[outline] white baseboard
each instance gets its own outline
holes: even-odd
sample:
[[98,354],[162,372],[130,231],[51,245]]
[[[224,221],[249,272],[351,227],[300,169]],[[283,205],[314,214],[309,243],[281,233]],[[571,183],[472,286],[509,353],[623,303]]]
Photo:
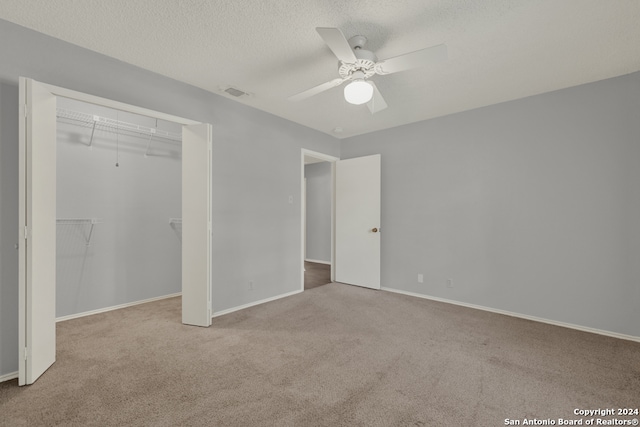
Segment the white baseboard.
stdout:
[[582,331],[631,341],[640,342],[640,337],[603,330],[562,322],[513,312],[467,303],[411,292],[396,289],[392,288],[382,287],[381,290],[402,294],[415,297],[437,301],[475,309],[491,312],[524,319]]
[[331,265],[331,263],[330,261],[326,261],[310,259],[305,259],[305,262],[317,263],[320,264]]
[[146,303],[170,298],[181,296],[181,292],[172,294],[156,297],[118,305],[89,311],[60,317],[56,318],[56,322],[59,322],[92,315],[106,312],[124,308]]
[[297,294],[303,292],[303,290],[298,290],[283,294],[272,297],[254,302],[235,307],[228,309],[220,311],[214,313],[212,317],[213,318],[224,315],[254,306],[269,302]]
[[2,375],[0,375],[0,382],[2,382],[12,380],[18,378],[19,373],[17,371],[14,372]]

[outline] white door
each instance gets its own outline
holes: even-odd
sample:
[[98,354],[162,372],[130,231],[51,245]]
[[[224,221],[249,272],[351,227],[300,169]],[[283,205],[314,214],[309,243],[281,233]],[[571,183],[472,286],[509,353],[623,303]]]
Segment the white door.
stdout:
[[381,156],[378,154],[369,156],[337,161],[336,165],[335,188],[336,241],[335,258],[335,281],[360,286],[376,289],[380,289],[380,197],[381,175]]
[[211,325],[211,283],[210,279],[211,249],[211,157],[212,129],[210,124],[183,125],[182,138],[182,302],[182,322],[186,324],[206,327]]
[[42,85],[32,80],[20,78],[20,114],[19,215],[19,351],[19,385],[31,384],[55,362],[56,352],[55,311],[56,241],[56,97]]

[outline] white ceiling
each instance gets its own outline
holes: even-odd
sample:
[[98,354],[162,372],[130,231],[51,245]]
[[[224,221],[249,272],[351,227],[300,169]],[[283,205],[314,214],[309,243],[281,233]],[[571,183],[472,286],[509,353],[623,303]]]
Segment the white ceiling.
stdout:
[[[640,70],[640,0],[630,0],[249,0],[0,0],[0,18],[228,97],[221,89],[231,85],[253,95],[237,101],[340,138],[356,135],[629,73]],[[390,107],[372,116],[366,106],[354,106],[344,102],[341,86],[299,103],[289,102],[286,97],[337,77],[337,60],[314,29],[319,26],[340,28],[347,38],[360,33],[370,39],[366,47],[383,59],[442,43],[448,46],[449,60],[434,66],[373,78]]]

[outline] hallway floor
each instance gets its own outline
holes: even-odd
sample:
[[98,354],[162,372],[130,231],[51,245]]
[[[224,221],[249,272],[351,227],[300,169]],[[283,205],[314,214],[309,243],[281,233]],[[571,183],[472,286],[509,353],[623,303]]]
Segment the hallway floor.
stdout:
[[304,281],[305,279],[304,288],[306,290],[311,289],[327,284],[331,282],[331,266],[326,264],[317,263],[309,262],[305,261],[305,272]]

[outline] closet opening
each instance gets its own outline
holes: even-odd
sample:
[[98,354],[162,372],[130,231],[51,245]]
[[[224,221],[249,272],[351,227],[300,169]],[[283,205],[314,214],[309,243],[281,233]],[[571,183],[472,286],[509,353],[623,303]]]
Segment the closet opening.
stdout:
[[181,210],[182,130],[181,124],[57,96],[56,115],[56,321],[64,320],[159,299],[179,296],[181,292],[181,266],[182,214]]
[[20,77],[19,156],[19,339],[19,385],[33,384],[56,360],[56,320],[92,314],[181,293],[182,324],[206,327],[211,324],[211,235],[212,125]]

